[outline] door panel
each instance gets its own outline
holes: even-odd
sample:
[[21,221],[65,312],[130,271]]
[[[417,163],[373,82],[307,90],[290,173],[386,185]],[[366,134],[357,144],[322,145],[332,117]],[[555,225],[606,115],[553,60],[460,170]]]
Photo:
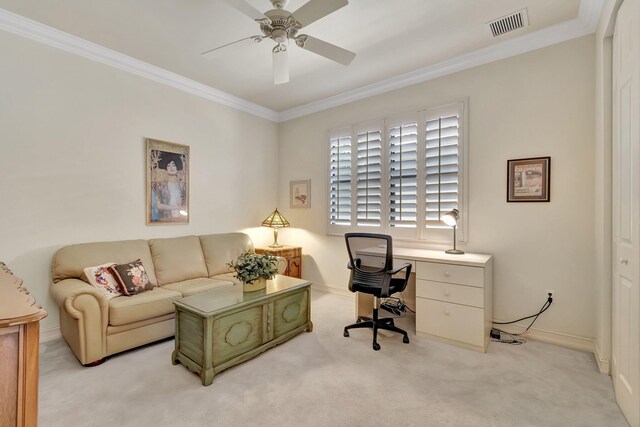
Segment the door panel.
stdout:
[[638,290],[640,279],[640,136],[639,128],[640,116],[639,106],[640,102],[640,44],[638,28],[640,24],[640,0],[625,0],[618,12],[614,37],[613,103],[613,243],[612,356],[612,375],[617,402],[632,427],[640,427],[640,395],[638,390],[640,383],[640,294]]

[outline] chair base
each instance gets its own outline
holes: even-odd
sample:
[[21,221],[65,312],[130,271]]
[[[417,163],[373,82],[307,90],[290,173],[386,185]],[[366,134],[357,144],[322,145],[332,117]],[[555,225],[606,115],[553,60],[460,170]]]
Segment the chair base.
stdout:
[[349,330],[352,329],[369,328],[373,329],[373,343],[372,347],[376,351],[380,349],[380,346],[377,341],[377,333],[380,329],[403,334],[403,343],[408,344],[410,341],[407,332],[395,326],[393,318],[378,318],[378,310],[376,307],[373,311],[373,318],[362,316],[358,317],[356,323],[346,326],[343,333],[344,337],[349,337]]

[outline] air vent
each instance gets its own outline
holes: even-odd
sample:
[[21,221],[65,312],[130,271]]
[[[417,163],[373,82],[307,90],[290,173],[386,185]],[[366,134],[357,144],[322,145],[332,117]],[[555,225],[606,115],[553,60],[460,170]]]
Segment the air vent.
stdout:
[[497,37],[504,34],[524,27],[528,25],[528,19],[527,10],[526,8],[490,22],[486,23],[493,37]]

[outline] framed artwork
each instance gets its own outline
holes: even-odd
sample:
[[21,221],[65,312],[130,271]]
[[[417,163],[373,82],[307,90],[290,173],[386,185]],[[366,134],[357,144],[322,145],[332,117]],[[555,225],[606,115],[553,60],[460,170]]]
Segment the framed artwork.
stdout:
[[300,181],[290,181],[290,208],[310,208],[311,204],[310,193],[310,180],[304,180]]
[[146,189],[146,224],[187,224],[189,220],[189,146],[151,139],[146,139],[146,178],[147,182]]
[[508,160],[508,164],[507,171],[508,175],[507,184],[507,202],[550,202],[550,157],[538,157],[536,158],[529,158]]

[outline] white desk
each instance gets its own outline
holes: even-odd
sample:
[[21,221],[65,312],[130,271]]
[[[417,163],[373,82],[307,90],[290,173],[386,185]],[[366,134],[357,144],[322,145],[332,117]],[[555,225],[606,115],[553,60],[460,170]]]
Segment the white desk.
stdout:
[[[452,255],[439,251],[393,247],[394,265],[409,263],[413,266],[410,283],[401,296],[405,303],[416,312],[416,334],[486,353],[492,321],[492,259],[490,255],[469,253],[461,255]],[[383,248],[368,248],[357,251],[363,265],[384,267],[385,255]],[[372,296],[356,292],[356,315],[369,315],[372,308]]]

